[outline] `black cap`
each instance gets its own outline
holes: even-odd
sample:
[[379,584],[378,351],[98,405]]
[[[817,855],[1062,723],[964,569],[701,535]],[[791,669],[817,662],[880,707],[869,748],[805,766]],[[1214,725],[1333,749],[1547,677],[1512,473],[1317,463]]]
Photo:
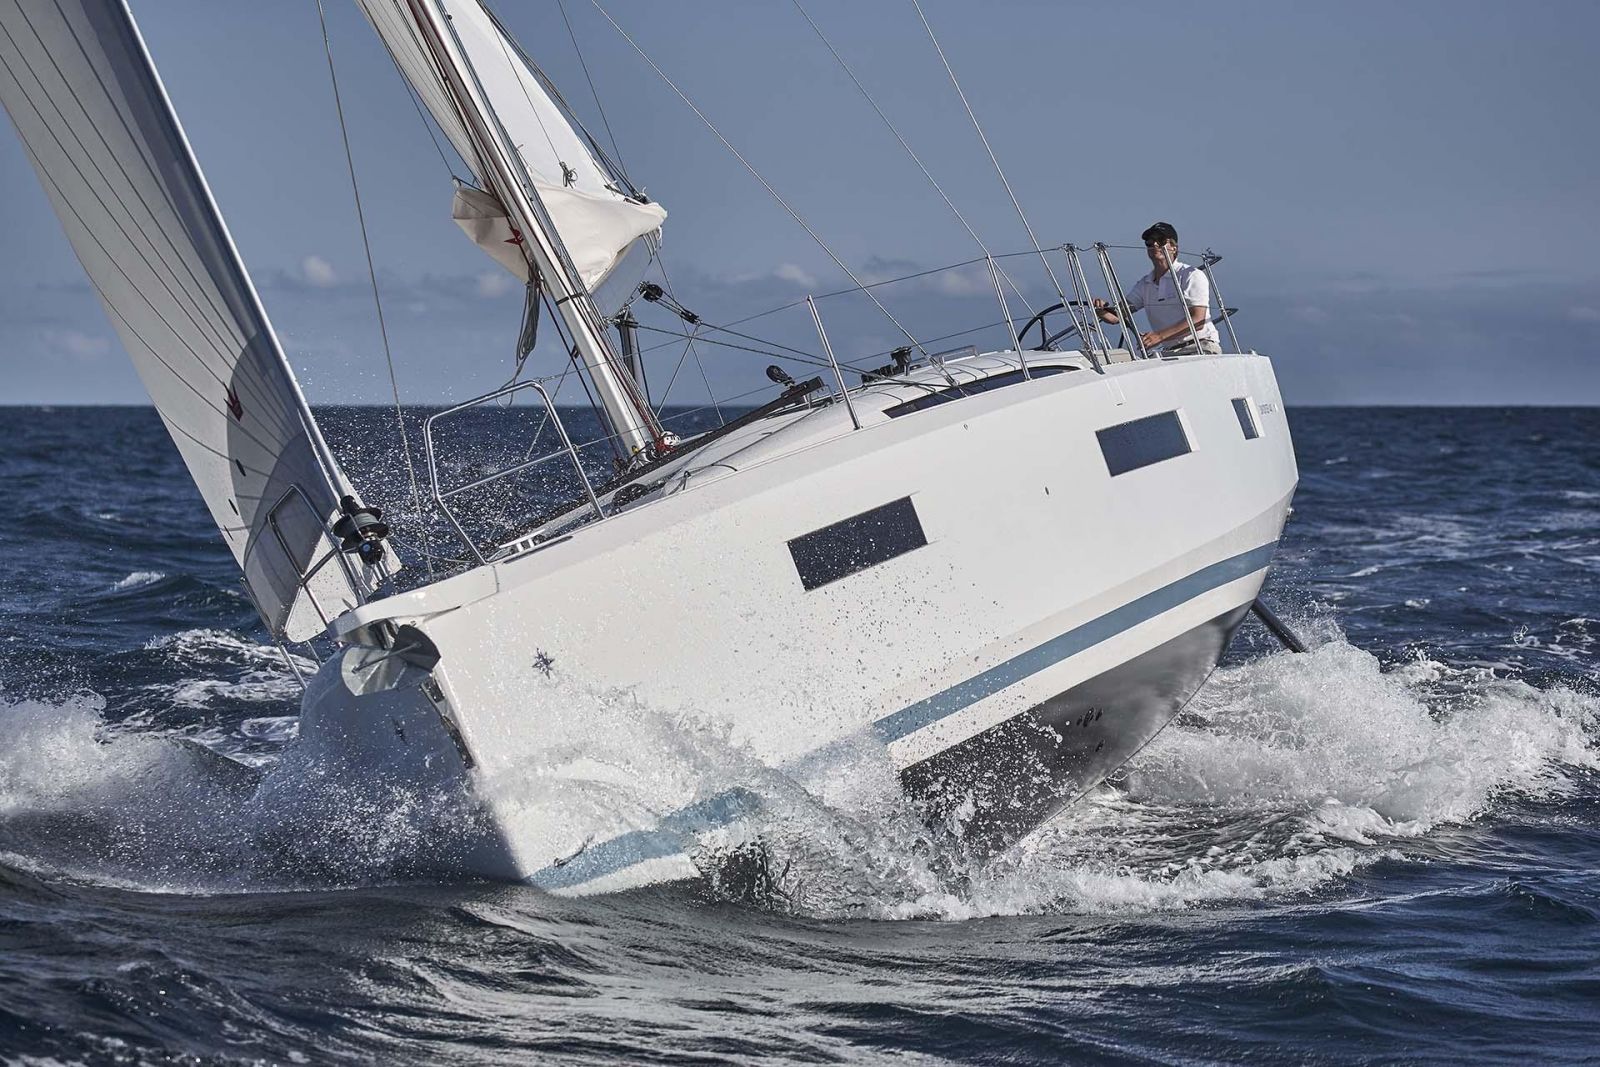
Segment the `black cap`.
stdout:
[[1146,229],[1141,235],[1141,240],[1145,242],[1159,241],[1164,243],[1170,241],[1174,243],[1178,242],[1178,235],[1174,226],[1168,222],[1158,221]]

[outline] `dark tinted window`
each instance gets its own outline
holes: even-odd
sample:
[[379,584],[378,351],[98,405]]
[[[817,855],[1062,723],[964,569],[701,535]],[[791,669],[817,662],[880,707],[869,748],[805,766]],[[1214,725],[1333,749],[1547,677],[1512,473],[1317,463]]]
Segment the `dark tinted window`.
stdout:
[[1099,430],[1097,435],[1110,474],[1114,476],[1188,453],[1192,450],[1177,411],[1170,411]]
[[924,546],[927,542],[911,499],[905,497],[790,540],[788,546],[804,589],[808,591]]
[[1232,404],[1242,432],[1247,440],[1259,438],[1260,434],[1251,406],[1246,398],[1233,398]]
[[[892,418],[937,405],[1011,385],[1017,384],[1025,380],[1020,369],[1005,372],[954,387],[947,387],[937,392],[931,392],[885,410],[886,414]],[[1029,367],[1029,374],[1035,379],[1080,369],[1072,366],[1044,366],[1039,368]]]

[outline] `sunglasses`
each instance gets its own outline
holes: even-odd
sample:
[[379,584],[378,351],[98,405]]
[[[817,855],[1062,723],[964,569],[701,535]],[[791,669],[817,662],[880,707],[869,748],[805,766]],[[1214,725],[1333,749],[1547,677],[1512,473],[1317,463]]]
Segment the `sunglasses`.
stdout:
[[1145,241],[1144,244],[1146,248],[1164,248],[1170,241]]

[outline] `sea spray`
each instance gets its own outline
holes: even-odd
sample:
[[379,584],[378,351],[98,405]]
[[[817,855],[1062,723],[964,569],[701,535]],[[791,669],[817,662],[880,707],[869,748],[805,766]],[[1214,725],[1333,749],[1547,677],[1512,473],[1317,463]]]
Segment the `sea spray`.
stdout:
[[[1572,772],[1600,767],[1596,746],[1600,698],[1565,688],[1542,690],[1518,681],[1417,658],[1386,670],[1372,655],[1334,637],[1304,656],[1279,653],[1217,672],[1179,723],[1167,728],[1111,786],[1100,788],[995,860],[981,865],[963,852],[958,841],[923,825],[898,789],[866,788],[806,796],[729,833],[724,850],[746,861],[756,848],[765,866],[764,899],[812,917],[965,918],[989,915],[1162,909],[1315,891],[1442,825],[1480,818],[1507,794],[1536,799],[1560,791]],[[870,761],[862,761],[861,783],[879,783]]]

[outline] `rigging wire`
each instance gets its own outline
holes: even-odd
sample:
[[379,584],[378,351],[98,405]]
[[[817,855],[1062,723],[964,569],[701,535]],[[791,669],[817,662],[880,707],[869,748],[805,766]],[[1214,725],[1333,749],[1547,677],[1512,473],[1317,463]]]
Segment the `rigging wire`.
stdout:
[[889,320],[915,347],[926,352],[922,345],[874,295],[867,291],[864,284],[823,239],[748,160],[744,157],[699,108],[616,21],[598,0],[590,1],[634,50],[697,116],[728,150],[756,179],[785,211],[795,220],[830,258]]
[[[915,279],[984,262],[983,256],[951,264],[932,268],[893,278],[873,282],[864,287],[850,287],[812,296],[815,301],[857,292],[864,288],[875,288]],[[729,333],[728,327],[753,321],[804,305],[807,301],[803,298],[735,319],[726,326],[712,327]],[[1043,250],[1037,247],[1021,251],[995,254],[991,257],[996,261],[1040,254]],[[646,352],[657,350],[677,342],[667,342],[642,350]],[[936,343],[957,334],[931,340],[926,343]],[[779,347],[784,347],[768,340],[752,338]],[[1113,246],[1106,247],[1115,248],[1122,247],[1135,248],[1139,246]],[[971,330],[962,333],[977,331]]]
[[459,177],[439,142],[434,130],[434,125],[425,114],[421,101],[416,91],[404,74],[393,54],[386,47],[385,51],[390,55],[391,62],[406,89],[408,97],[412,102],[420,121],[451,179],[456,182],[472,185]]
[[[564,365],[553,390],[548,393],[549,400],[545,414],[535,431],[523,456],[524,462],[530,457],[554,413],[556,399],[569,376],[575,368],[575,361],[570,358],[564,361]],[[548,306],[549,296],[541,288],[538,295]],[[565,334],[562,328],[557,326],[558,335],[565,345]],[[551,307],[549,313],[552,319],[559,322],[560,318]],[[518,372],[519,377],[523,365],[519,363]]]
[[[686,348],[687,352],[693,355],[696,366],[704,384],[709,398],[720,422],[725,425],[726,421],[711,385],[698,351],[695,347],[694,331],[691,332]],[[658,250],[657,259],[668,294],[672,296],[672,288],[666,265]],[[663,395],[662,408],[666,406],[666,394]],[[642,367],[642,353],[636,356]],[[666,392],[670,393],[671,381]]]
[[[748,346],[701,336],[699,340],[708,344],[827,369],[834,366],[823,357],[756,338],[751,339],[786,350],[782,352]],[[1004,319],[929,339],[927,343],[932,344],[1005,326]],[[838,360],[839,366],[857,372],[863,371],[863,363],[892,354],[893,349],[860,357],[854,361]],[[691,335],[640,323],[638,329],[671,336],[677,340],[666,344],[675,344]],[[749,336],[710,324],[703,324],[709,329],[732,333],[736,336]],[[885,380],[896,380],[891,376],[883,376]]]
[[[744,333],[729,328],[707,323],[706,328],[731,335],[760,344],[765,344],[795,355],[814,359],[821,358],[806,350],[799,349],[773,341]],[[719,343],[707,338],[708,343]],[[782,358],[780,353],[772,353],[776,356]]]
[[[659,328],[647,326],[641,323],[638,328],[650,330],[654,332],[670,333],[676,338],[680,338],[686,342],[684,350],[680,355],[666,386],[657,409],[658,414],[665,409],[673,387],[685,361],[697,338],[700,327],[699,323],[692,324],[690,331],[684,334],[663,330]],[[676,340],[669,344],[677,344]]]
[[1064,302],[1067,298],[1048,260],[1045,256],[1032,227],[953,70],[938,40],[921,7],[919,0],[911,0],[920,20],[936,50],[947,74],[961,101],[1028,235],[1030,241],[1038,251],[1040,262],[1044,267],[1059,298]]
[[[922,160],[878,104],[815,21],[801,4],[801,0],[791,1],[863,97],[911,159],[987,258],[991,255],[988,247],[931,173]],[[1027,304],[1027,298],[1013,280],[1002,270],[1001,275],[1020,299]]]
[[[627,167],[589,67],[563,0],[556,1],[571,43],[595,105],[623,178],[632,189],[633,184],[627,173]],[[706,383],[707,391],[714,407],[717,402],[713,394],[698,354],[694,349],[694,340],[691,334],[686,347],[686,354],[693,353],[702,378]],[[655,258],[661,269],[666,289],[670,294],[673,290],[664,260],[657,249]],[[669,381],[662,403],[656,410],[658,419],[683,361],[681,357]],[[635,352],[634,358],[642,376],[644,367],[643,351]],[[645,393],[645,403],[649,403],[648,386],[640,386]],[[718,407],[718,418],[722,417]]]
[[[419,520],[424,513],[417,476],[405,425],[395,369],[360,193],[328,32],[323,0],[316,0],[325,51],[361,235],[395,408],[396,421],[414,504]],[[434,576],[434,565],[424,525],[419,521],[418,528],[424,559],[430,578]]]
[[[545,123],[543,116],[534,104],[528,91],[527,86],[514,64],[507,42],[507,34],[503,31],[497,35],[500,51],[506,63],[507,69],[521,90],[530,112],[534,117],[544,135],[552,155],[565,172],[566,166]],[[491,13],[491,19],[498,25],[498,20]]]
[[612,182],[620,182],[622,187],[608,183],[610,190],[645,203],[645,198],[628,178],[619,161],[611,158],[599,141],[578,117],[576,111],[565,98],[558,87],[531,57],[489,4],[489,0],[479,0],[502,39],[502,45],[509,45],[554,104],[563,119],[580,138],[587,149]]
[[[664,422],[671,423],[683,422],[690,417],[711,409],[711,405],[704,405],[696,408],[687,408],[668,417]],[[771,384],[763,384],[739,394],[724,398],[724,402],[733,403],[761,393],[765,393],[771,390]]]
[[[813,300],[821,300],[917,279],[950,270],[956,270],[985,261],[985,257],[977,257],[952,264],[928,269],[892,278],[872,282],[862,286],[848,287],[813,296]],[[804,305],[806,301],[802,298],[734,320],[726,326],[709,327],[730,333],[728,326],[738,325]],[[992,257],[997,260],[1035,254],[1031,251],[999,254]],[[666,347],[667,342],[642,350],[647,352]],[[781,347],[786,347],[762,338],[748,338]]]
[[565,0],[557,0],[557,4],[579,62],[589,87],[612,149],[616,156],[618,166],[626,179],[627,169],[620,148],[600,99],[597,89],[576,36],[565,6]]
[[[594,367],[584,361],[575,339],[568,331],[565,324],[548,292],[541,287],[541,297],[545,302],[567,356],[569,366],[582,366],[589,374],[579,375],[578,379],[583,388],[592,410],[601,426],[606,427],[608,423],[604,413],[590,386],[589,378],[594,372]],[[614,460],[619,464],[625,462],[625,451],[618,446],[618,434],[612,433],[602,439],[611,445]]]
[[796,362],[811,362],[821,366],[831,366],[824,361],[818,362],[820,358],[807,353],[792,350],[786,353],[698,336],[691,333],[685,333],[661,327],[651,326],[641,322],[637,328],[671,337],[675,340],[656,347],[664,347],[668,344],[676,344],[694,337],[704,343],[751,353],[777,359],[791,359]]

